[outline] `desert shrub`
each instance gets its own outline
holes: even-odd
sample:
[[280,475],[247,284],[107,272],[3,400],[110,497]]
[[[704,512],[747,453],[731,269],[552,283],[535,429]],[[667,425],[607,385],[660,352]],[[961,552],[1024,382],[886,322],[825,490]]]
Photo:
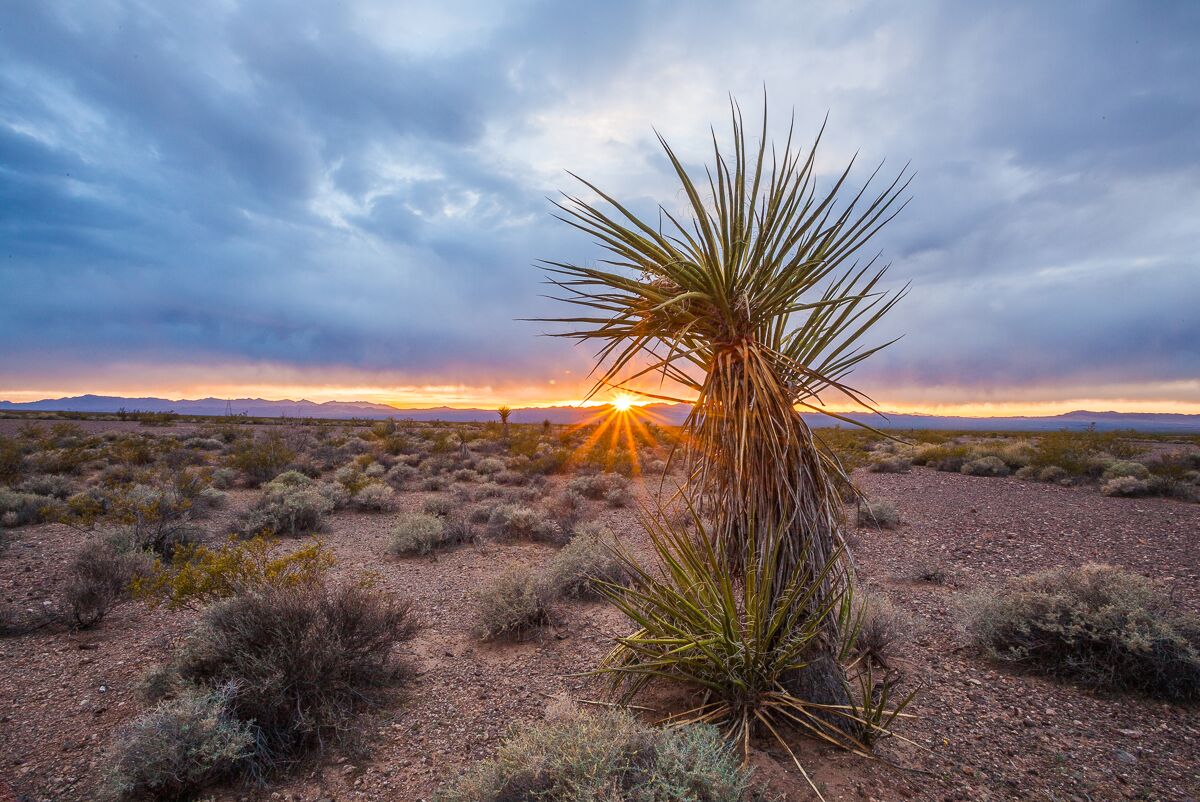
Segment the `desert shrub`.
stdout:
[[632,497],[627,487],[622,487],[618,486],[612,488],[605,493],[603,497],[605,502],[609,507],[620,508],[627,506],[632,499]]
[[962,444],[941,444],[925,446],[916,451],[912,459],[913,464],[924,465],[945,472],[959,472],[964,464],[969,460],[970,448]]
[[256,738],[255,762],[267,769],[279,767],[308,749],[321,747],[345,734],[354,716],[364,708],[375,706],[411,672],[393,657],[394,644],[409,640],[415,632],[408,605],[363,584],[329,587],[322,584],[303,584],[239,594],[208,609],[201,623],[173,662],[181,681],[205,689],[231,688],[228,707],[237,720],[254,723]]
[[541,510],[516,504],[501,504],[493,509],[488,520],[488,527],[494,536],[504,539],[515,539],[539,541],[553,541],[561,539],[561,532],[553,521],[549,520]]
[[351,499],[349,491],[341,484],[334,482],[322,482],[315,485],[316,491],[326,503],[330,511],[342,509],[350,503]]
[[1106,481],[1118,478],[1132,478],[1138,480],[1144,480],[1150,478],[1150,471],[1147,466],[1139,462],[1125,461],[1118,460],[1108,463],[1103,472],[1101,478]]
[[629,577],[623,566],[613,555],[611,548],[614,538],[613,533],[605,527],[589,526],[580,532],[556,554],[546,567],[542,578],[556,596],[579,598],[599,595],[595,582],[622,583]]
[[103,502],[107,513],[115,521],[125,526],[129,541],[127,549],[148,549],[167,557],[179,545],[197,541],[203,536],[203,530],[190,520],[195,501],[188,496],[194,489],[198,493],[199,484],[188,488],[178,484],[168,483],[161,486],[136,485],[113,488],[106,496]]
[[203,511],[218,509],[222,509],[228,505],[229,498],[227,493],[214,487],[206,487],[200,491],[194,502],[194,508]]
[[1101,487],[1101,491],[1105,496],[1128,497],[1137,497],[1151,495],[1154,489],[1150,482],[1129,476],[1119,476],[1105,481]]
[[420,490],[431,492],[444,491],[449,485],[448,480],[442,476],[431,476],[421,479],[418,486]]
[[951,581],[954,573],[941,560],[929,557],[914,559],[911,570],[911,578],[917,581],[935,584],[945,584]]
[[489,457],[480,460],[474,467],[477,472],[486,476],[493,476],[505,470],[506,466],[505,462],[499,458]]
[[972,639],[994,657],[1045,674],[1072,678],[1090,687],[1139,691],[1158,698],[1180,701],[1200,699],[1200,618],[1175,608],[1169,596],[1144,577],[1110,566],[1090,564],[1080,568],[1055,569],[1015,579],[996,590],[977,593],[966,604],[966,628]]
[[170,609],[195,608],[239,594],[275,587],[293,587],[320,583],[334,562],[333,556],[318,541],[285,554],[264,538],[257,537],[247,541],[231,540],[223,546],[213,549],[202,546],[188,546],[177,549],[169,564],[159,561],[142,576],[136,577],[132,583],[133,594],[153,607],[165,603]]
[[14,483],[22,473],[23,450],[19,442],[11,438],[0,436],[0,483]]
[[960,469],[961,473],[972,476],[1003,477],[1009,474],[1010,470],[1007,464],[998,456],[991,455],[972,460],[963,464]]
[[860,605],[857,615],[857,630],[853,642],[853,647],[857,654],[888,668],[896,644],[909,634],[913,625],[911,619],[879,591],[859,592],[855,601]]
[[393,529],[389,551],[396,556],[423,555],[429,553],[444,543],[445,523],[441,518],[430,514],[420,513],[401,515]]
[[584,514],[586,506],[583,496],[572,490],[563,490],[553,495],[546,500],[544,505],[548,515],[557,525],[564,535],[568,536],[574,532]]
[[378,462],[374,462],[364,468],[363,475],[369,479],[377,479],[385,476],[386,468]]
[[67,477],[55,475],[40,475],[30,477],[21,483],[17,489],[23,492],[41,496],[52,497],[61,500],[65,500],[76,491],[73,484]]
[[496,474],[492,477],[493,481],[502,485],[511,486],[523,486],[529,483],[530,479],[529,475],[516,470],[505,470]]
[[856,521],[858,526],[867,526],[892,529],[900,523],[900,516],[894,504],[889,501],[879,500],[881,501],[866,501],[859,505],[857,512]]
[[523,728],[502,744],[494,757],[470,771],[435,796],[435,802],[535,802],[539,800],[650,802],[737,802],[748,797],[751,771],[741,765],[740,758],[715,727],[701,725],[660,730],[641,723],[624,711],[583,712],[562,701],[551,706],[545,721]]
[[475,470],[467,468],[464,468],[453,471],[452,477],[455,482],[472,483],[479,481],[480,476]]
[[549,605],[552,597],[552,589],[534,572],[522,566],[514,566],[505,571],[477,592],[475,600],[475,632],[483,640],[518,638],[550,621]]
[[[287,481],[269,483],[262,499],[242,516],[240,531],[246,535],[285,535],[296,536],[317,531],[321,528],[324,515],[334,509],[334,503],[318,489],[313,481],[299,473],[289,472]],[[303,483],[295,477],[303,477]]]
[[8,526],[16,526],[55,520],[65,512],[66,506],[55,498],[28,493],[14,491],[0,486],[0,516],[4,516]]
[[1050,465],[1040,469],[1037,475],[1038,481],[1050,483],[1061,483],[1068,479],[1069,475],[1065,469],[1055,465]]
[[395,508],[397,504],[396,493],[390,486],[378,483],[372,483],[366,485],[353,495],[353,502],[356,507],[361,510],[377,512],[389,511]]
[[75,554],[69,568],[69,579],[61,591],[60,608],[70,625],[77,628],[89,628],[98,624],[115,605],[129,596],[132,584],[139,575],[149,569],[150,559],[145,553],[136,551],[122,552],[110,542],[102,539],[95,539],[84,544]]
[[7,528],[11,528],[20,525],[20,519],[17,513],[13,511],[7,511],[0,514],[0,526]]
[[912,463],[910,459],[900,456],[878,457],[868,464],[868,469],[871,472],[882,473],[907,473],[911,468]]
[[435,496],[426,500],[423,505],[423,511],[428,514],[434,516],[445,517],[455,510],[458,505],[452,499],[441,496]]
[[385,476],[385,480],[393,486],[402,488],[406,483],[416,480],[420,475],[419,470],[403,463],[398,463],[391,468]]
[[110,766],[107,784],[118,799],[174,800],[191,798],[204,787],[235,778],[242,772],[253,753],[254,741],[253,725],[238,720],[229,709],[234,690],[228,686],[208,691],[189,689],[136,718],[119,733],[110,752]]
[[227,459],[228,466],[241,471],[252,485],[257,485],[272,479],[296,458],[296,453],[286,442],[280,432],[270,432],[260,437],[236,441]]
[[574,477],[568,483],[567,488],[587,498],[595,500],[605,499],[610,492],[617,491],[628,491],[628,482],[623,476],[613,473],[599,473],[595,474],[586,474]]

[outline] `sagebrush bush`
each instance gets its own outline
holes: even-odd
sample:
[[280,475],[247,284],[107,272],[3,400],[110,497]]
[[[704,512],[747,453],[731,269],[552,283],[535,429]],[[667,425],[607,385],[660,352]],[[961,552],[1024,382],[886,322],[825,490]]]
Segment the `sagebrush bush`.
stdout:
[[1128,497],[1137,497],[1150,495],[1155,491],[1150,481],[1138,479],[1132,476],[1117,476],[1104,482],[1101,488],[1101,493],[1107,496]]
[[255,762],[265,770],[281,767],[304,751],[325,746],[345,735],[356,714],[379,703],[410,674],[410,669],[393,655],[395,645],[411,639],[415,630],[408,604],[362,584],[337,586],[302,584],[240,594],[209,609],[172,664],[183,682],[204,689],[232,688],[228,707],[237,720],[254,723],[256,737]]
[[7,526],[16,526],[55,520],[65,513],[67,507],[60,501],[52,497],[14,491],[0,486],[0,515],[6,516]]
[[16,488],[20,491],[34,495],[50,497],[62,500],[66,499],[75,492],[74,484],[67,477],[55,475],[40,475],[29,477]]
[[266,486],[264,495],[259,502],[242,516],[240,531],[247,536],[263,535],[267,536],[278,535],[298,536],[319,531],[323,522],[323,516],[334,509],[336,503],[309,478],[297,472],[290,471],[280,476],[280,481],[273,481]]
[[494,757],[473,769],[434,797],[437,802],[532,802],[556,800],[579,802],[738,802],[748,797],[751,773],[715,727],[701,725],[660,730],[644,724],[622,711],[583,712],[562,701],[551,706],[545,721],[524,727],[501,745]]
[[628,576],[622,564],[614,557],[611,548],[615,538],[612,532],[606,528],[594,525],[585,527],[557,553],[546,567],[542,579],[549,587],[554,595],[575,598],[594,597],[600,595],[596,585],[597,581],[617,584],[625,581]]
[[878,457],[868,464],[869,472],[884,473],[907,473],[911,468],[912,463],[909,458],[901,456]]
[[89,628],[98,624],[117,603],[129,597],[133,583],[141,575],[150,570],[151,558],[146,552],[122,551],[105,539],[94,539],[81,546],[75,554],[68,570],[68,579],[60,593],[60,608],[69,625],[78,628]]
[[172,800],[189,799],[208,786],[236,778],[244,771],[253,754],[255,738],[253,725],[237,719],[229,708],[234,689],[229,685],[208,691],[187,689],[178,696],[161,702],[151,710],[137,717],[119,732],[109,754],[110,765],[107,784],[116,798],[132,800]]
[[1147,466],[1139,462],[1117,460],[1107,463],[1100,478],[1106,481],[1118,478],[1132,478],[1138,480],[1147,480],[1150,476],[1150,471]]
[[362,487],[358,492],[353,495],[353,502],[356,508],[366,511],[381,512],[393,510],[397,505],[396,491],[387,485],[378,483],[371,483]]
[[858,506],[856,522],[858,526],[867,526],[892,529],[900,523],[900,514],[892,502],[884,500],[878,501],[865,501]]
[[548,622],[550,618],[549,606],[554,592],[546,582],[533,571],[522,566],[514,566],[505,571],[478,591],[475,598],[475,633],[482,639],[486,640],[518,638]]
[[446,522],[440,517],[425,513],[413,513],[401,516],[393,528],[389,551],[397,556],[424,555],[447,543]]
[[972,476],[999,477],[1009,476],[1010,467],[998,456],[990,455],[966,462],[960,468],[961,473]]
[[561,539],[561,533],[555,523],[547,518],[544,512],[538,509],[517,504],[501,504],[493,509],[488,520],[488,528],[494,536],[503,539],[517,539],[537,541],[553,541]]
[[972,640],[996,658],[1040,673],[1071,678],[1089,687],[1137,691],[1174,702],[1200,699],[1200,617],[1177,608],[1167,594],[1143,576],[1110,566],[1090,564],[1083,567],[1054,569],[1015,579],[996,590],[978,592],[965,604],[966,628]]
[[611,473],[598,473],[596,474],[585,474],[574,477],[567,483],[567,489],[576,492],[586,498],[596,500],[606,499],[609,493],[624,491],[628,493],[628,480],[619,474]]
[[433,516],[444,517],[449,515],[459,506],[453,499],[441,496],[434,496],[425,501],[422,508],[425,513]]
[[1064,469],[1055,465],[1050,465],[1040,469],[1037,476],[1038,481],[1050,483],[1063,483],[1069,479],[1069,473]]

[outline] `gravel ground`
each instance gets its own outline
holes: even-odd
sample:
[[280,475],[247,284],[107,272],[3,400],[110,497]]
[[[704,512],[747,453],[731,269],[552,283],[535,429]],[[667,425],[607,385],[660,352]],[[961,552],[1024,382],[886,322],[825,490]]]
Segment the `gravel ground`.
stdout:
[[[1172,582],[1184,605],[1200,609],[1200,506],[1161,499],[1107,499],[1091,488],[1069,488],[916,469],[907,474],[864,474],[856,478],[870,497],[894,500],[904,521],[897,530],[854,530],[853,541],[860,577],[912,614],[915,632],[897,651],[908,681],[923,685],[902,733],[924,748],[889,740],[873,762],[806,744],[798,752],[829,800],[1005,800],[1200,799],[1200,717],[1197,710],[1126,696],[1099,696],[989,663],[966,648],[955,623],[958,598],[976,587],[1046,567],[1103,560]],[[541,564],[554,549],[534,544],[466,546],[429,558],[398,560],[384,556],[393,514],[343,513],[334,515],[322,538],[335,551],[341,573],[374,571],[382,585],[412,599],[424,627],[410,648],[419,674],[402,703],[366,723],[362,752],[330,757],[269,788],[216,793],[221,800],[423,800],[472,762],[490,754],[507,732],[539,717],[550,699],[563,692],[577,699],[603,700],[603,689],[586,675],[625,625],[603,602],[560,602],[555,624],[523,644],[480,644],[471,634],[472,592],[509,563]],[[120,606],[94,631],[75,634],[47,631],[0,640],[0,800],[96,800],[112,732],[140,710],[136,685],[149,667],[166,659],[194,621],[194,613],[153,611],[132,603]],[[62,525],[43,525],[11,530],[0,560],[0,597],[30,609],[50,598],[81,535]],[[811,793],[787,758],[764,744],[753,760],[759,778],[776,798],[810,799]],[[592,512],[635,543],[640,537],[631,512],[596,505]],[[951,578],[945,585],[914,581],[914,568],[924,564],[942,566]],[[217,532],[257,494],[239,490],[230,509],[209,522]],[[405,493],[402,507],[417,510],[430,493]]]

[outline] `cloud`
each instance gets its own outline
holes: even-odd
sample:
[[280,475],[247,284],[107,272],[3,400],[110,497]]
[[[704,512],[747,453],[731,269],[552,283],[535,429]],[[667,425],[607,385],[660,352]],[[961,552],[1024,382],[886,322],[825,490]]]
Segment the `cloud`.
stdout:
[[1200,8],[1190,3],[1156,4],[1151,12],[1122,4],[841,4],[817,9],[790,4],[660,4],[446,3],[405,10],[383,2],[158,4],[113,1],[66,4],[11,4],[0,12],[0,370],[11,387],[51,386],[134,362],[169,382],[188,371],[235,365],[238,375],[377,375],[393,382],[483,385],[514,374],[539,387],[586,371],[587,353],[513,318],[552,314],[531,264],[538,259],[594,260],[598,249],[550,218],[546,197],[573,186],[563,169],[581,173],[641,209],[683,203],[651,129],[659,128],[693,166],[704,164],[710,123],[723,130],[730,92],[752,109],[766,85],[780,133],[791,108],[804,138],[831,115],[821,169],[829,173],[860,149],[863,164],[912,162],[918,173],[912,205],[877,241],[912,292],[880,333],[907,335],[857,377],[877,398],[900,386],[1026,398],[1031,388],[1167,386],[1199,375],[1200,279]]

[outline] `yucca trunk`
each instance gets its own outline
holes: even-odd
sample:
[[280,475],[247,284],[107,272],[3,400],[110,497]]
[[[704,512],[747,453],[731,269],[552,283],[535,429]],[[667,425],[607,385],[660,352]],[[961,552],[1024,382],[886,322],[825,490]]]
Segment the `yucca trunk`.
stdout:
[[[719,350],[689,424],[696,433],[686,456],[702,491],[704,513],[711,522],[725,570],[742,578],[747,570],[770,570],[774,575],[774,587],[782,592],[799,567],[813,577],[824,576],[822,590],[811,599],[814,610],[827,604],[831,594],[840,594],[848,563],[844,556],[841,532],[840,504],[822,459],[822,453],[803,417],[785,400],[792,396],[770,360],[752,338],[744,338]],[[806,700],[823,704],[848,704],[845,676],[837,657],[843,640],[837,615],[822,618],[823,630],[810,649],[809,666],[791,679],[792,691]],[[830,561],[837,561],[833,570],[824,572]],[[783,540],[775,550],[771,537]]]

